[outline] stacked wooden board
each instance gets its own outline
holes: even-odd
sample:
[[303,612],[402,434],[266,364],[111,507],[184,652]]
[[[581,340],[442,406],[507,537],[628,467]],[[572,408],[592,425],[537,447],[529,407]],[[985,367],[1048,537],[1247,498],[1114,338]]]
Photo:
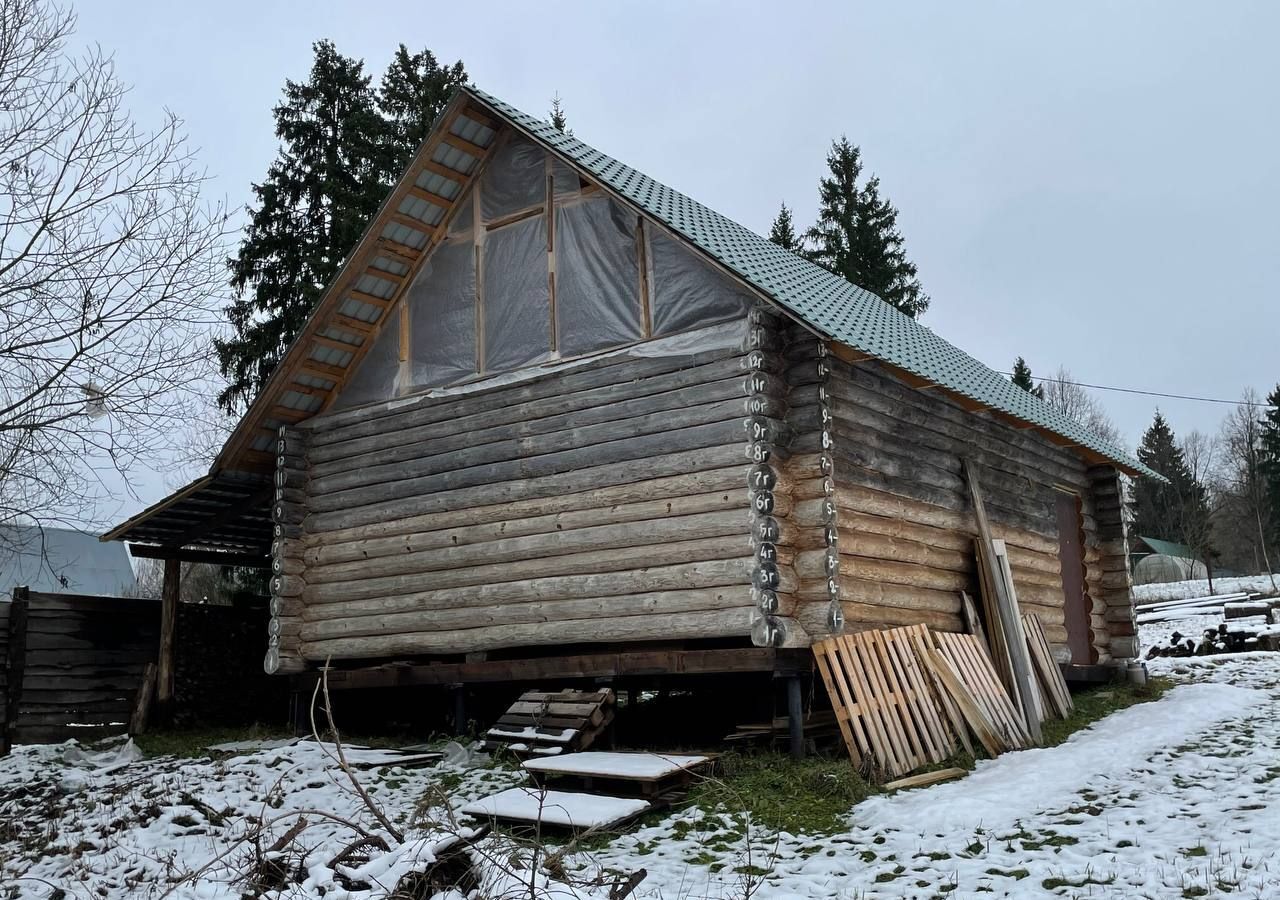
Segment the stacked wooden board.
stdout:
[[1060,668],[1055,661],[1042,624],[1036,614],[1032,613],[1022,616],[1023,624],[1042,699],[1042,708],[1047,712],[1047,707],[1051,705],[1059,717],[1066,719],[1073,713],[1074,706],[1070,693]]
[[548,756],[582,750],[592,745],[613,719],[616,698],[612,689],[606,688],[591,692],[570,690],[556,692],[526,691],[486,733],[485,750],[504,748],[519,755]]
[[1225,614],[1228,609],[1251,602],[1257,602],[1260,595],[1243,592],[1235,592],[1204,597],[1162,601],[1140,604],[1135,607],[1138,624],[1151,624],[1202,615],[1207,615],[1221,612]]

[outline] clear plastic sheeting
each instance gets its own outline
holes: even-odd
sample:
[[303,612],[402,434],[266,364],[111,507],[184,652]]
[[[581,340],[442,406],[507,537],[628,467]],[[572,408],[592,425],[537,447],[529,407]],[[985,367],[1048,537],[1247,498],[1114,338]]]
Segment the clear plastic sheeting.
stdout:
[[490,232],[486,235],[483,255],[484,367],[486,371],[500,371],[548,359],[551,354],[550,301],[544,216],[536,216]]
[[755,301],[753,296],[738,286],[725,275],[655,228],[647,228],[652,289],[651,308],[653,335],[669,334],[699,325],[745,315]]
[[581,190],[581,184],[580,179],[576,171],[556,158],[552,159],[553,190],[555,199],[566,199],[577,196]]
[[340,393],[334,404],[334,409],[342,409],[371,402],[384,400],[395,396],[399,373],[400,314],[397,307],[390,312],[370,349],[359,363]]
[[576,356],[639,340],[643,335],[642,311],[639,295],[638,258],[635,233],[636,217],[605,196],[596,196],[558,208],[556,223],[556,308],[561,356]]
[[468,240],[449,240],[439,246],[429,258],[408,292],[410,315],[410,386],[416,387],[444,385],[474,375],[476,371],[476,338],[474,245]]
[[482,215],[486,223],[507,215],[545,203],[546,187],[545,153],[538,147],[525,139],[514,136],[496,151],[480,178]]
[[469,191],[457,205],[457,209],[449,223],[448,232],[449,237],[462,236],[469,236],[472,232],[474,221],[474,195]]

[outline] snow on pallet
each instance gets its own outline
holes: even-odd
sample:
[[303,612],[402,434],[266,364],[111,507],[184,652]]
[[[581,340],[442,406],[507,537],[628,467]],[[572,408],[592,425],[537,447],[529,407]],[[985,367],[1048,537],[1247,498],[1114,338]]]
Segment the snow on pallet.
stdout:
[[547,774],[559,774],[604,777],[622,780],[655,781],[681,772],[701,768],[711,761],[709,757],[692,755],[688,756],[663,754],[650,752],[581,752],[550,759],[527,760],[522,767],[531,772]]
[[486,733],[485,749],[493,750],[504,747],[519,754],[538,755],[553,755],[589,747],[611,722],[614,714],[615,694],[608,688],[590,692],[569,690],[557,692],[535,691],[524,692]]
[[539,824],[578,829],[607,829],[619,826],[647,811],[651,806],[650,801],[634,798],[620,798],[527,787],[516,787],[477,800],[463,807],[462,812],[473,817],[484,817],[517,824],[535,825]]
[[550,758],[525,760],[523,767],[541,784],[553,779],[559,787],[569,786],[588,791],[627,794],[638,793],[647,798],[668,802],[688,787],[698,771],[710,766],[711,759],[705,756],[665,754],[649,752],[582,752]]

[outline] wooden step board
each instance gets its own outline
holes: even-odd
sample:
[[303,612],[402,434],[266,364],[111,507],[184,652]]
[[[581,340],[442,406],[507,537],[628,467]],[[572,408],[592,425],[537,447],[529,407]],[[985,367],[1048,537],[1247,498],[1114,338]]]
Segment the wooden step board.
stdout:
[[485,749],[494,750],[504,748],[523,756],[550,756],[587,749],[613,720],[616,696],[610,688],[593,691],[530,691],[523,693],[486,733]]
[[518,825],[539,826],[543,825],[580,830],[611,830],[628,822],[652,808],[651,802],[645,799],[612,797],[531,787],[515,787],[475,801],[462,808],[464,814]]
[[608,752],[591,751],[527,760],[522,765],[539,783],[554,781],[557,787],[570,783],[587,791],[594,791],[608,784],[607,793],[637,792],[649,798],[687,788],[691,781],[709,768],[712,759],[708,756],[665,754],[650,752]]

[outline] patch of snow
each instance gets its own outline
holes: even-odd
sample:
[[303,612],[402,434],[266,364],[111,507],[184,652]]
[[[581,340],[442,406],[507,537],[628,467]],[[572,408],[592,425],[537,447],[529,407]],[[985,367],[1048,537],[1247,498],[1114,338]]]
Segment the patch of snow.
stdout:
[[1132,586],[1132,595],[1136,603],[1141,603],[1168,600],[1189,599],[1217,594],[1238,592],[1261,593],[1267,595],[1276,594],[1280,584],[1280,573],[1277,573],[1274,586],[1271,577],[1267,575],[1215,578],[1211,590],[1208,580],[1197,580],[1139,585]]
[[927,824],[930,829],[973,832],[978,827],[1004,829],[1046,807],[1068,805],[1077,798],[1080,784],[1104,784],[1128,773],[1157,751],[1179,742],[1189,731],[1197,732],[1256,708],[1266,695],[1254,689],[1213,683],[1177,686],[1159,703],[1141,704],[1116,713],[1092,728],[1076,733],[1058,747],[1031,749],[981,761],[967,778],[903,795],[873,796],[857,807],[855,822],[868,827],[902,829]]
[[524,762],[523,767],[529,771],[644,780],[655,780],[707,762],[709,758],[702,756],[666,755],[655,753],[588,751],[563,755],[553,759],[537,759]]
[[298,742],[300,738],[293,738],[248,740],[224,742],[207,746],[210,751],[229,753],[239,753],[280,748],[290,746]]
[[488,730],[487,737],[496,738],[522,740],[540,740],[561,743],[566,743],[570,741],[579,733],[579,729],[567,728],[563,729],[558,733],[551,729],[541,731],[531,726],[526,726],[520,729],[515,729],[494,727]]
[[644,812],[652,805],[646,800],[602,796],[580,793],[519,787],[510,789],[482,798],[463,807],[462,812],[475,817],[493,817],[577,828],[601,828]]

